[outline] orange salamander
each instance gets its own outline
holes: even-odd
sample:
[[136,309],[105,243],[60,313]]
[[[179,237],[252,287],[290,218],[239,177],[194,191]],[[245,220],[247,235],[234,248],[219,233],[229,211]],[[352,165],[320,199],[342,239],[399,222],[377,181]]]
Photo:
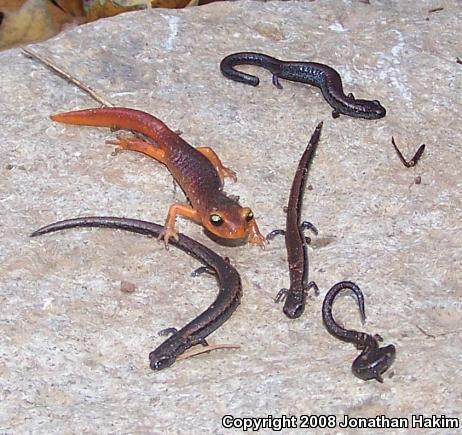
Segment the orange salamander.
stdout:
[[143,135],[129,138],[119,137],[113,142],[123,149],[136,151],[145,154],[166,165],[173,176],[185,193],[190,204],[175,203],[170,206],[164,228],[159,237],[167,244],[170,238],[179,238],[175,228],[176,216],[182,216],[202,225],[207,231],[218,238],[228,240],[247,240],[253,244],[264,246],[265,240],[259,230],[251,209],[240,205],[237,200],[229,197],[223,191],[223,182],[225,177],[236,179],[235,173],[223,165],[213,150],[207,147],[194,148],[155,117],[145,112],[133,109],[116,107],[90,109],[56,114],[51,116],[52,120],[69,124],[127,129]]

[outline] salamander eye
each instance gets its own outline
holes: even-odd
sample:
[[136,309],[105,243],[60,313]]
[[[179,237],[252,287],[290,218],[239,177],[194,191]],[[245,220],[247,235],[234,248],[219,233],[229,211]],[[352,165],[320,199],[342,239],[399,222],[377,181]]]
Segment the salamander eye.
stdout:
[[252,211],[250,210],[249,210],[245,217],[246,221],[249,222],[254,218],[254,215]]
[[211,214],[210,216],[210,220],[211,224],[215,226],[219,226],[223,224],[223,220],[221,216],[217,214]]

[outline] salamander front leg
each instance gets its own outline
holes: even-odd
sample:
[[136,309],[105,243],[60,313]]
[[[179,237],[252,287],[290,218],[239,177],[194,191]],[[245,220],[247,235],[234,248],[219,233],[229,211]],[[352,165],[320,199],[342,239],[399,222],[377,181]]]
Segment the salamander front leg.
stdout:
[[168,246],[168,242],[170,238],[175,238],[173,239],[178,240],[178,234],[175,228],[176,218],[178,215],[194,221],[194,222],[199,223],[201,222],[200,217],[197,211],[190,206],[185,204],[172,204],[169,209],[164,228],[160,233],[158,237],[158,241],[163,239],[166,247]]
[[278,292],[274,298],[274,302],[277,303],[283,302],[286,299],[289,292],[289,289],[285,288],[281,288]]
[[257,245],[263,248],[265,247],[266,241],[265,237],[260,233],[258,226],[255,220],[252,220],[249,225],[249,234],[248,239],[249,243],[256,245]]
[[212,148],[208,147],[198,147],[197,150],[202,154],[209,160],[216,170],[221,180],[222,185],[224,182],[224,178],[228,177],[233,179],[233,181],[237,181],[237,177],[235,172],[229,168],[225,167],[222,163],[218,156]]

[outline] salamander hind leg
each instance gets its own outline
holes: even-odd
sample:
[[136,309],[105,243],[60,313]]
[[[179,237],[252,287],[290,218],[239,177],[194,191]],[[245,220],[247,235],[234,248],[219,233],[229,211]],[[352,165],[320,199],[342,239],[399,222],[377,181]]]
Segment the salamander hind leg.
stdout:
[[272,79],[272,81],[273,85],[279,89],[283,89],[283,87],[280,83],[279,81],[279,77],[275,74],[273,74]]
[[275,229],[266,235],[266,240],[269,241],[273,240],[275,237],[280,235],[284,236],[286,235],[286,231],[282,229]]
[[235,172],[229,168],[225,167],[222,163],[218,156],[212,148],[208,147],[198,147],[197,150],[202,154],[209,160],[216,170],[221,180],[222,184],[223,184],[225,176],[233,179],[233,181],[237,181],[237,177]]
[[161,336],[167,336],[172,335],[178,332],[178,329],[174,327],[170,327],[162,330],[158,331],[158,335]]
[[165,163],[165,151],[157,146],[151,143],[145,141],[139,138],[133,137],[128,138],[126,137],[118,136],[116,140],[107,141],[107,143],[116,145],[121,149],[125,150],[129,150],[139,152],[149,156],[162,163]]

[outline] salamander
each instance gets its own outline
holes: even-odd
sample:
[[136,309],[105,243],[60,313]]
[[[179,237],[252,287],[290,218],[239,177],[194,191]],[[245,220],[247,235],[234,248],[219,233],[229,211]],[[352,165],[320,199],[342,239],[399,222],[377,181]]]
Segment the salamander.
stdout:
[[392,344],[383,347],[379,347],[379,342],[383,339],[378,335],[373,336],[366,333],[353,330],[348,330],[340,326],[334,319],[332,313],[332,307],[335,299],[341,291],[348,289],[352,291],[357,301],[362,322],[364,322],[365,318],[364,296],[362,292],[355,283],[348,281],[343,281],[334,285],[327,293],[324,300],[322,310],[322,317],[326,328],[331,335],[341,340],[355,344],[359,350],[362,350],[361,354],[353,361],[352,368],[354,375],[363,380],[375,379],[380,382],[383,382],[382,374],[393,364],[395,357],[396,347]]
[[[242,292],[240,276],[234,267],[226,260],[205,246],[182,234],[178,234],[177,238],[169,238],[169,243],[196,258],[214,271],[219,284],[219,292],[214,302],[202,313],[167,339],[158,347],[149,354],[150,367],[154,370],[160,370],[168,367],[173,364],[178,356],[191,347],[197,344],[206,344],[205,338],[228,320],[240,303]],[[32,233],[32,237],[75,227],[103,227],[123,230],[157,237],[163,230],[163,226],[153,223],[134,219],[111,217],[84,217],[56,222],[41,228]]]
[[292,319],[300,317],[305,310],[306,294],[310,288],[314,288],[316,293],[318,290],[317,286],[313,281],[308,283],[308,258],[306,250],[306,241],[303,233],[304,227],[308,227],[317,231],[312,225],[307,222],[300,225],[300,217],[304,188],[310,163],[319,140],[323,123],[320,122],[313,133],[307,146],[299,162],[291,187],[287,209],[286,222],[286,231],[276,230],[267,236],[267,240],[271,240],[275,234],[284,234],[287,252],[290,280],[290,285],[289,289],[282,289],[275,298],[278,303],[285,297],[285,301],[283,311],[286,316]]
[[261,53],[249,52],[239,52],[226,56],[220,63],[221,72],[227,78],[256,87],[259,83],[258,77],[234,69],[235,65],[253,65],[265,68],[273,74],[272,82],[277,88],[282,89],[279,79],[283,79],[312,85],[319,88],[328,104],[333,108],[332,116],[336,118],[341,114],[359,118],[372,119],[380,119],[386,115],[386,109],[376,100],[370,100],[356,99],[352,93],[345,95],[340,75],[335,69],[324,64],[312,62],[283,61]]
[[159,238],[164,239],[166,246],[170,238],[175,238],[177,234],[175,227],[176,217],[181,216],[202,224],[207,231],[217,238],[227,240],[247,240],[253,244],[264,246],[265,240],[260,232],[252,211],[249,207],[242,207],[237,200],[226,195],[223,191],[223,182],[225,177],[236,178],[235,173],[224,166],[213,150],[207,147],[194,148],[170,129],[162,121],[147,113],[133,109],[116,107],[83,110],[56,114],[51,116],[52,120],[68,124],[99,126],[131,130],[144,136],[131,138],[119,137],[113,142],[123,149],[132,150],[145,154],[166,165],[170,172],[186,194],[190,204],[182,204],[176,203],[170,206],[164,228],[159,234]]

